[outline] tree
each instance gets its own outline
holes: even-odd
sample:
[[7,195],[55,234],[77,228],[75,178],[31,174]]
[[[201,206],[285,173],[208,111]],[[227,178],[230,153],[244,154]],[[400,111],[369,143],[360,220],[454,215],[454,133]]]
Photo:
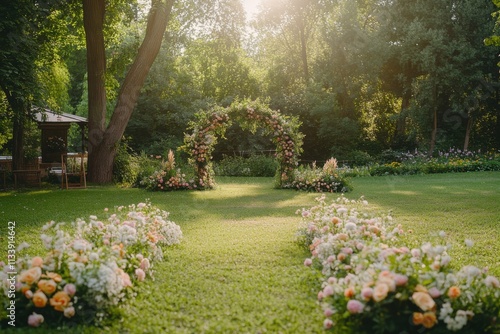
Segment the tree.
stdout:
[[148,20],[144,39],[132,64],[121,86],[113,113],[109,122],[106,127],[106,94],[105,87],[106,59],[104,37],[104,22],[106,9],[104,0],[83,0],[84,21],[87,49],[88,88],[89,154],[88,168],[89,176],[89,181],[99,183],[107,183],[112,181],[113,163],[117,148],[132,113],[142,87],[149,71],[160,49],[163,38],[170,16],[174,0],[152,0],[151,8],[148,15]]

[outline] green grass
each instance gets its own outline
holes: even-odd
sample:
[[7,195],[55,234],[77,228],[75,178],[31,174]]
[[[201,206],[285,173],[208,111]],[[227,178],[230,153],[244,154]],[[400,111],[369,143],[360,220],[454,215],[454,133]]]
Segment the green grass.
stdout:
[[[106,330],[115,333],[322,333],[322,314],[316,302],[319,281],[315,273],[301,264],[308,254],[292,242],[300,218],[294,214],[297,209],[314,205],[314,199],[318,194],[273,189],[273,178],[218,178],[219,188],[213,191],[156,193],[135,189],[121,189],[113,187],[93,187],[83,190],[39,190],[0,193],[0,240],[2,253],[6,254],[6,241],[7,221],[17,221],[16,236],[18,242],[26,241],[38,245],[39,228],[46,222],[52,220],[69,222],[77,218],[101,213],[104,208],[141,202],[149,198],[154,205],[171,212],[171,220],[179,224],[184,234],[182,245],[167,250],[165,260],[156,267],[156,280],[145,283],[137,299],[125,309],[124,320],[113,322]],[[395,219],[407,230],[413,230],[408,241],[418,244],[441,230],[447,231],[447,239],[452,245],[452,261],[458,266],[469,264],[490,267],[493,274],[500,277],[500,264],[498,256],[500,248],[500,172],[353,178],[354,191],[346,197],[359,198],[362,194],[376,209],[393,211]],[[65,332],[100,332],[104,329],[80,328]],[[464,247],[463,239],[472,238],[476,244],[471,250]],[[50,332],[45,329],[26,332]],[[61,334],[65,329],[52,331]]]

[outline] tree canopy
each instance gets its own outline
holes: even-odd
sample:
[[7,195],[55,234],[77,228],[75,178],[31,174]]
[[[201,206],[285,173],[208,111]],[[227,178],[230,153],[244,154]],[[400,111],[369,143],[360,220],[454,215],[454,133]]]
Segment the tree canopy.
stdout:
[[[132,149],[150,154],[162,154],[181,145],[189,123],[200,109],[208,110],[216,106],[226,107],[236,100],[246,98],[267,100],[272,109],[299,118],[304,135],[302,161],[322,161],[334,155],[341,160],[354,160],[365,155],[376,155],[386,150],[426,149],[430,152],[450,148],[493,150],[500,148],[500,114],[498,102],[498,56],[500,49],[497,20],[500,3],[477,0],[448,1],[440,0],[405,1],[341,0],[308,1],[304,0],[262,1],[254,18],[246,18],[241,0],[182,0],[172,1],[99,0],[71,1],[62,7],[58,1],[18,1],[8,6],[2,4],[0,82],[3,91],[0,122],[2,151],[24,155],[18,132],[22,127],[18,120],[29,119],[29,105],[35,101],[55,109],[89,117],[88,147],[90,180],[103,183],[111,180],[112,160],[123,137]],[[273,149],[270,143],[237,127],[229,127],[225,135],[229,140],[219,143],[215,149],[222,152]]]

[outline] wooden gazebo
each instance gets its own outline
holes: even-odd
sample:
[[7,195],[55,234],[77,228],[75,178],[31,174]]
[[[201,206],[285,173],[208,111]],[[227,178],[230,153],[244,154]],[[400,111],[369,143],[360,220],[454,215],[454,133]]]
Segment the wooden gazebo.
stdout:
[[67,141],[68,131],[72,123],[76,123],[80,127],[82,139],[82,149],[81,153],[85,152],[84,144],[85,140],[85,127],[88,123],[86,118],[80,116],[64,113],[57,113],[49,109],[35,108],[36,114],[36,120],[41,131],[41,142],[42,164],[62,164],[61,155],[67,153]]

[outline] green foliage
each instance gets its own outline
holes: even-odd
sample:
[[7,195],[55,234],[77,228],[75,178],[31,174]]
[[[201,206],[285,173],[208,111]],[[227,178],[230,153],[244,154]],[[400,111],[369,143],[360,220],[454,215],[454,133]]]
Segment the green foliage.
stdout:
[[240,156],[224,156],[222,160],[215,163],[214,168],[215,174],[218,176],[241,176],[264,177],[271,177],[275,175],[278,167],[278,163],[275,158],[263,155],[252,154],[247,158]]
[[342,193],[348,192],[352,190],[352,187],[349,181],[342,172],[342,171],[337,168],[336,161],[334,167],[328,167],[329,159],[322,168],[318,168],[314,163],[312,166],[301,166],[294,171],[293,177],[293,181],[283,187],[289,189],[301,190],[313,192],[319,192]]
[[114,160],[113,169],[113,180],[114,182],[126,185],[135,185],[139,174],[140,165],[139,165],[137,157],[129,152],[130,150],[127,144],[128,143],[122,142],[119,147],[116,155]]

